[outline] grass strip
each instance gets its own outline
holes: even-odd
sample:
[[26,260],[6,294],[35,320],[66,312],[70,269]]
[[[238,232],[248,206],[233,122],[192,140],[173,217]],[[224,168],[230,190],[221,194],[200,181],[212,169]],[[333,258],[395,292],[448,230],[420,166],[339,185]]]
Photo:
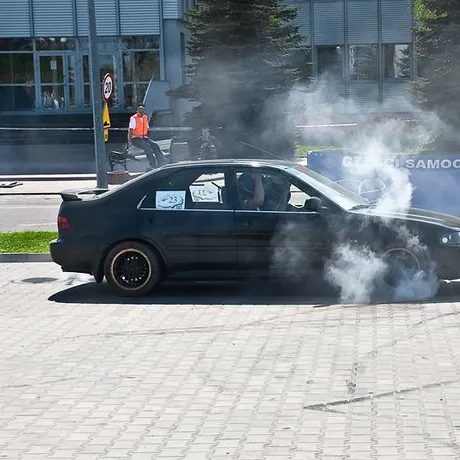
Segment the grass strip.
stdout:
[[57,232],[43,231],[24,231],[22,232],[6,232],[0,233],[0,253],[49,253],[49,242],[58,237]]

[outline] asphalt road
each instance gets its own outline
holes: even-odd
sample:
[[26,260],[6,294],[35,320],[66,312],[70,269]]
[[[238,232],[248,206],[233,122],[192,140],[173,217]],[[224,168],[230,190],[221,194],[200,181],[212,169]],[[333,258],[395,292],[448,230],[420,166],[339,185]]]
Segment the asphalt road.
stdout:
[[57,226],[56,222],[59,206],[62,200],[60,196],[22,196],[0,196],[0,232],[11,231],[39,230],[48,231],[57,231]]

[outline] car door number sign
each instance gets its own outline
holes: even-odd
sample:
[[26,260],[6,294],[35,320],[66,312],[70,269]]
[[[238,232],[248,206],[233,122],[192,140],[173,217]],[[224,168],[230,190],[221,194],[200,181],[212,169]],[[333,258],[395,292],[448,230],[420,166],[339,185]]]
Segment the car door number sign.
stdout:
[[114,87],[113,83],[113,79],[111,75],[110,74],[106,74],[103,79],[103,98],[107,101],[109,100],[113,92],[113,87]]

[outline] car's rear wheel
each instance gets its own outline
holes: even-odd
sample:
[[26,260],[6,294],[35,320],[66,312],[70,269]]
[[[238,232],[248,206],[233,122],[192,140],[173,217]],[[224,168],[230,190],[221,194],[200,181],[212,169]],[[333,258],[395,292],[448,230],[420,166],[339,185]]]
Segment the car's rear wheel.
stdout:
[[379,296],[383,296],[394,301],[430,298],[436,294],[439,287],[439,283],[435,271],[435,267],[428,252],[424,250],[419,250],[415,251],[404,247],[392,247],[385,250],[382,255],[385,266],[384,272],[379,280],[377,291]]
[[157,286],[161,279],[162,269],[162,265],[160,260],[155,251],[143,243],[135,242],[124,242],[113,248],[106,257],[105,266],[105,272],[106,278],[112,289],[117,293],[123,296],[136,297],[143,296],[149,293]]

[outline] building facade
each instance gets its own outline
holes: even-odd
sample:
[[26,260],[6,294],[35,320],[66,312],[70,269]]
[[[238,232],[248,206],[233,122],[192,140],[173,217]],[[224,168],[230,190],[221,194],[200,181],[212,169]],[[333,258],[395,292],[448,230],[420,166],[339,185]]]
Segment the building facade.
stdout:
[[[0,0],[0,116],[3,121],[8,117],[18,113],[42,116],[51,115],[65,116],[91,114],[87,0]],[[110,106],[111,114],[132,112],[138,104],[144,101],[158,114],[169,114],[181,109],[164,94],[168,89],[180,86],[184,81],[184,65],[186,58],[187,31],[184,23],[186,9],[191,6],[191,0],[95,0],[101,80],[105,73],[110,72],[114,78],[115,86]]]
[[[343,101],[340,111],[364,111],[374,113],[411,111],[411,104],[406,92],[407,82],[415,75],[414,42],[411,30],[413,23],[409,0],[288,0],[288,4],[298,8],[297,22],[309,48],[309,52],[300,56],[300,64],[313,63],[305,69],[313,79],[311,89],[324,87],[325,101],[336,102],[338,97]],[[87,0],[31,0],[0,0],[0,125],[5,124],[13,114],[29,114],[42,121],[52,115],[68,120],[91,114],[89,68]],[[168,89],[178,87],[185,81],[186,45],[188,34],[186,27],[186,10],[195,4],[192,0],[95,0],[101,77],[108,71],[114,76],[115,88],[110,105],[111,114],[123,116],[133,111],[137,104],[144,101],[150,110],[159,115],[172,115],[169,122],[177,122],[186,105],[164,95]]]
[[408,90],[408,83],[416,74],[415,49],[412,28],[414,24],[410,0],[288,0],[288,4],[298,8],[297,24],[300,32],[305,37],[308,48],[307,58],[312,64],[307,70],[312,79],[311,91],[317,89],[320,94],[318,101],[335,105],[341,113],[361,113],[390,114],[413,112],[413,99]]

